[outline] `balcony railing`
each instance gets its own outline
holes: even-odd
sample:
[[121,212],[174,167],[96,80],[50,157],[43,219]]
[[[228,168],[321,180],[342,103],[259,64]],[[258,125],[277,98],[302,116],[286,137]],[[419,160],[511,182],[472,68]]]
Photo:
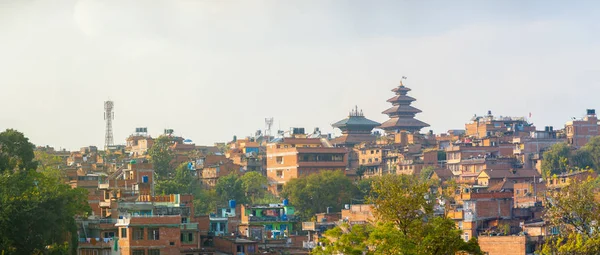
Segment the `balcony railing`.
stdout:
[[186,230],[197,230],[198,228],[198,223],[182,223],[181,225],[181,229]]
[[256,216],[249,216],[249,221],[252,222],[275,222],[284,221],[282,222],[289,221],[294,221],[296,220],[295,216],[286,216],[286,219],[282,219],[282,217],[274,216],[264,216],[260,217]]

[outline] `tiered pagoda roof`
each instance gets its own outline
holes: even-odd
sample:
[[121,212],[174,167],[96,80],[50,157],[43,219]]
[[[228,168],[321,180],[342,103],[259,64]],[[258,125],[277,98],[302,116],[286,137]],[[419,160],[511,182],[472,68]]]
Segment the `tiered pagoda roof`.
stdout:
[[375,136],[371,134],[372,130],[376,127],[380,125],[380,123],[365,118],[363,112],[358,110],[358,106],[355,109],[351,111],[348,117],[331,125],[335,128],[339,128],[342,132],[342,136],[339,137],[333,140],[333,143],[340,144],[345,144],[350,145],[357,144],[363,142],[370,142],[375,140]]
[[392,107],[382,112],[391,118],[378,127],[390,132],[397,132],[401,131],[416,132],[420,131],[423,127],[429,127],[429,124],[423,122],[415,118],[416,114],[422,111],[410,105],[413,102],[417,100],[407,95],[407,94],[411,89],[403,85],[401,81],[399,86],[391,90],[397,95],[386,101],[392,103]]

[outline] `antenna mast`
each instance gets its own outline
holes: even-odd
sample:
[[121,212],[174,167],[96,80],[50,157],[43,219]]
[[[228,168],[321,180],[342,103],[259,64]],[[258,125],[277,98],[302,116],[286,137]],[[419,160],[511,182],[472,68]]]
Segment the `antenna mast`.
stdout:
[[113,109],[114,105],[113,101],[105,101],[104,104],[104,110],[105,110],[104,114],[104,118],[106,122],[105,143],[105,149],[106,151],[110,145],[111,147],[114,143],[113,138],[112,124],[112,120],[114,120],[114,114]]
[[264,135],[269,139],[271,135],[271,130],[273,123],[274,120],[273,117],[269,117],[271,118],[265,118],[265,127],[266,127]]

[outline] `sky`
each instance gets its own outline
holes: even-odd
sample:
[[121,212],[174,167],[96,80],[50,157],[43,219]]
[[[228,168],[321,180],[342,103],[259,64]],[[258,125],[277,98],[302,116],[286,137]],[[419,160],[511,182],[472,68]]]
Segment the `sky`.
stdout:
[[403,75],[407,77],[403,84],[413,89],[409,95],[418,99],[413,105],[423,111],[417,118],[430,124],[435,134],[451,129],[462,129],[474,114],[483,115],[490,109],[497,116],[527,116],[539,128],[550,125],[560,128],[573,117],[583,117],[587,108],[600,108],[600,18],[596,13],[600,6],[599,1],[505,0],[441,1],[275,0],[151,0],[2,0],[0,4],[0,130],[11,128],[21,131],[35,144],[71,149],[92,145],[103,147],[105,131],[103,101],[114,100],[114,141],[122,145],[136,127],[147,127],[151,135],[157,136],[166,128],[174,129],[175,133],[204,145],[231,140],[233,136],[244,137],[265,128],[264,118],[274,117],[273,130],[304,126],[309,133],[317,126],[325,133],[336,132],[330,125],[345,117],[356,104],[372,120],[384,122],[388,117],[380,113],[391,106],[386,101]]

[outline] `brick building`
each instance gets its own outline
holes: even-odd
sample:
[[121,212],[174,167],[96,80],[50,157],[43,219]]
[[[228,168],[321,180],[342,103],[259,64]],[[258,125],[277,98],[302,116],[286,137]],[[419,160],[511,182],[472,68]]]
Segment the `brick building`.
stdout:
[[598,123],[598,119],[595,112],[595,109],[588,109],[586,116],[581,119],[569,121],[565,125],[566,136],[568,144],[572,145],[573,147],[578,148],[584,146],[592,137],[600,135],[600,129]]
[[281,190],[287,181],[323,171],[340,171],[344,172],[348,166],[347,155],[347,150],[344,148],[338,148],[332,147],[326,140],[318,138],[305,138],[287,137],[275,139],[267,145],[267,176],[269,183],[269,191],[277,195]]

